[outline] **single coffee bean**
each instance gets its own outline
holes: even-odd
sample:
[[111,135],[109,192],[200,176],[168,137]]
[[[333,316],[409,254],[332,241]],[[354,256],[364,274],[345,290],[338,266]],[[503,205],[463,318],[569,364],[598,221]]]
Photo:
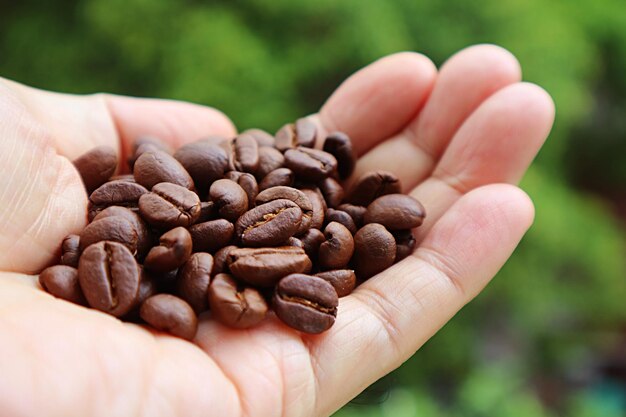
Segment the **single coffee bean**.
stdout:
[[333,132],[324,140],[323,150],[333,155],[337,160],[339,177],[343,180],[347,179],[354,171],[356,163],[356,157],[353,150],[350,138],[345,134],[341,132]]
[[321,193],[318,189],[302,189],[301,191],[306,195],[311,203],[313,208],[312,219],[310,227],[317,229],[321,229],[324,223],[325,217],[325,213],[327,209],[326,203]]
[[234,276],[254,286],[267,287],[273,286],[278,280],[287,275],[293,273],[305,273],[310,271],[312,265],[310,260],[303,249],[291,246],[286,247],[266,248],[238,248],[230,251],[227,260],[227,264],[230,271]]
[[141,196],[139,200],[139,210],[142,217],[150,224],[155,227],[163,229],[170,229],[179,226],[188,227],[194,223],[200,215],[200,201],[197,194],[179,185],[171,183],[161,183],[154,185],[151,192]]
[[144,263],[144,267],[148,269],[163,272],[170,271],[178,268],[184,264],[189,258],[192,252],[192,239],[188,230],[182,227],[178,227],[168,231],[161,236],[159,240],[159,245],[152,248],[146,257]]
[[319,183],[319,188],[323,195],[328,207],[335,208],[340,205],[344,198],[345,193],[343,188],[333,177],[328,177]]
[[299,207],[302,213],[302,218],[300,227],[295,234],[299,234],[309,229],[311,226],[313,212],[313,208],[312,204],[306,195],[301,191],[295,188],[284,186],[276,186],[263,191],[256,197],[256,204],[259,205],[280,199],[284,199],[292,201]]
[[338,305],[338,296],[333,286],[322,278],[301,274],[292,274],[281,279],[276,288],[273,300],[273,308],[279,319],[289,326],[300,331],[313,334],[320,333],[328,329],[334,324]]
[[376,223],[371,223],[364,226],[358,231],[354,237],[355,250],[353,260],[357,276],[361,279],[366,279],[390,267],[394,262],[396,255],[396,243],[392,234],[383,226]]
[[350,294],[354,289],[356,285],[356,276],[354,270],[346,269],[338,269],[318,273],[314,275],[319,277],[330,283],[336,290],[338,297],[343,297]]
[[228,162],[228,157],[226,152],[219,146],[210,144],[207,142],[199,141],[184,145],[177,150],[173,157],[182,165],[192,178],[195,185],[199,192],[203,193],[207,190],[212,182],[222,178],[226,169]]
[[211,199],[217,208],[219,215],[228,220],[234,222],[244,213],[248,210],[248,198],[244,189],[234,181],[226,179],[221,179],[216,181],[211,185],[209,193]]
[[244,246],[262,247],[263,246],[276,246],[284,243],[299,230],[302,222],[303,214],[299,206],[291,200],[283,199],[277,199],[258,206],[242,215],[237,221],[235,225],[235,232],[237,237]]
[[274,147],[275,141],[274,137],[265,131],[261,129],[254,128],[252,129],[248,129],[242,132],[244,134],[250,135],[256,140],[259,147]]
[[119,175],[115,175],[109,178],[109,181],[119,181],[136,182],[133,175],[131,174],[123,174]]
[[320,246],[325,240],[324,233],[317,229],[310,229],[303,234],[299,236],[299,238],[303,244],[303,248],[311,260],[317,259],[318,253]]
[[192,238],[194,251],[208,252],[212,253],[229,244],[233,240],[235,227],[232,223],[224,219],[218,219],[192,225],[189,229]]
[[73,161],[74,165],[78,171],[82,179],[88,194],[95,190],[107,181],[114,173],[117,167],[117,154],[114,148],[107,146],[97,146]]
[[257,324],[263,320],[268,310],[267,303],[259,291],[253,288],[243,286],[238,284],[233,277],[227,274],[217,274],[209,286],[208,295],[208,299],[210,306],[212,316],[216,318],[219,322],[230,327],[243,329],[251,327]]
[[295,177],[292,171],[288,168],[279,168],[270,172],[264,177],[259,185],[259,190],[261,191],[277,186],[287,186],[291,187],[293,185]]
[[78,272],[76,268],[65,265],[57,265],[46,268],[39,276],[39,283],[44,290],[54,296],[79,305],[87,305],[78,281]]
[[213,257],[214,261],[213,268],[211,275],[214,276],[220,273],[225,273],[229,272],[228,268],[227,261],[228,256],[232,250],[239,248],[234,245],[230,245],[222,248],[217,251]]
[[349,262],[354,252],[354,242],[352,234],[346,227],[339,223],[335,222],[330,222],[324,230],[325,241],[320,244],[318,258],[320,268],[329,270],[332,269],[340,269],[345,267]]
[[141,320],[139,313],[141,304],[150,297],[158,293],[159,291],[156,280],[150,273],[140,266],[139,265],[140,273],[140,280],[138,296],[134,306],[127,314],[122,317],[122,321],[127,321],[140,324]]
[[275,144],[276,148],[282,151],[299,146],[310,148],[314,146],[317,134],[317,126],[310,120],[303,118],[297,120],[294,124],[286,124],[276,133],[275,140]]
[[143,152],[150,151],[162,151],[171,154],[172,150],[170,146],[165,142],[157,137],[144,135],[136,138],[132,146],[131,152],[129,157],[127,161],[130,169],[132,170],[134,166],[136,160]]
[[334,172],[337,166],[337,160],[330,154],[321,150],[299,147],[294,149],[290,149],[285,152],[285,165],[293,171],[296,177],[305,181],[318,182],[323,180]]
[[292,246],[302,248],[304,248],[304,246],[303,242],[299,239],[295,237],[290,237],[286,242],[285,246]]
[[365,223],[378,223],[383,225],[389,230],[393,230],[412,229],[421,225],[425,216],[425,209],[417,200],[410,196],[402,194],[390,194],[380,197],[373,201],[367,208],[364,218]]
[[259,166],[255,174],[259,180],[263,179],[267,174],[275,170],[283,167],[285,159],[281,152],[274,148],[263,146],[259,148]]
[[111,206],[119,206],[128,208],[132,210],[136,210],[138,206],[138,200],[144,194],[148,193],[148,189],[137,183],[121,180],[107,182],[91,193],[89,197],[88,212],[88,220],[92,221],[99,212]]
[[131,223],[137,234],[137,258],[143,259],[152,246],[153,242],[153,237],[144,220],[135,212],[127,208],[118,206],[110,206],[100,212],[93,220],[93,222],[109,217],[123,217]]
[[364,216],[367,209],[366,207],[362,206],[353,205],[348,203],[344,203],[337,207],[338,209],[347,213],[351,216],[357,228],[357,229],[363,226],[364,222]]
[[325,221],[328,225],[331,222],[337,222],[343,225],[349,230],[351,234],[355,234],[357,232],[357,228],[351,216],[347,213],[343,211],[330,208],[326,212],[325,217]]
[[172,156],[165,152],[161,151],[147,151],[139,156],[134,165],[133,172],[136,182],[151,190],[156,184],[163,183],[169,183],[176,184],[190,190],[194,190],[194,184],[193,180],[182,164]]
[[230,155],[232,159],[232,164],[229,169],[250,173],[255,173],[259,165],[259,159],[258,144],[253,136],[246,134],[239,134],[232,142],[232,151]]
[[217,209],[212,201],[206,202],[200,202],[200,214],[197,220],[196,219],[196,224],[205,222],[207,221],[216,219],[217,215]]
[[396,257],[394,262],[396,263],[407,257],[414,252],[416,245],[416,240],[413,235],[411,230],[399,230],[391,232],[396,240]]
[[138,297],[140,278],[139,267],[132,254],[126,246],[116,242],[102,241],[87,247],[83,252],[79,261],[78,274],[81,289],[90,306],[94,308],[117,317],[125,315],[135,304]]
[[91,245],[98,242],[105,241],[111,241],[120,243],[127,247],[134,256],[137,252],[138,236],[137,231],[131,222],[125,218],[120,216],[115,216],[98,219],[94,221],[86,226],[83,230],[80,235],[79,247],[81,252]]
[[170,294],[158,294],[149,298],[141,305],[140,314],[141,318],[151,326],[158,330],[163,331],[184,339],[191,340],[194,338],[197,331],[197,318],[193,310],[189,304],[183,300]]
[[76,268],[78,265],[79,258],[81,253],[79,244],[80,240],[79,236],[74,234],[70,234],[63,239],[61,251],[62,253],[60,263],[63,265],[70,266]]
[[185,264],[178,272],[177,287],[177,295],[188,303],[192,307],[197,315],[208,309],[207,293],[214,264],[214,259],[209,253],[199,252],[193,254]]
[[224,178],[235,182],[242,187],[243,190],[245,191],[248,198],[248,204],[250,205],[255,199],[259,191],[259,188],[256,179],[252,174],[236,171],[231,171],[225,174]]
[[366,206],[379,197],[385,195],[399,193],[401,192],[401,185],[399,179],[395,174],[385,171],[372,171],[364,174],[355,182],[349,194],[348,202],[357,205]]

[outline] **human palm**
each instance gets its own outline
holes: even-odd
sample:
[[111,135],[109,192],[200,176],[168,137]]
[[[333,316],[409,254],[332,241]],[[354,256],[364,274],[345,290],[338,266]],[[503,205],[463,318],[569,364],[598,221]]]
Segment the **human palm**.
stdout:
[[321,335],[299,334],[272,317],[250,330],[230,330],[212,320],[202,319],[194,343],[125,323],[107,315],[56,299],[37,288],[35,274],[56,259],[63,237],[85,226],[87,198],[79,177],[69,161],[99,144],[112,145],[124,160],[135,137],[142,134],[156,135],[176,146],[209,134],[233,135],[235,131],[228,119],[216,110],[178,102],[127,98],[105,95],[79,97],[42,92],[0,79],[0,271],[0,346],[0,407],[3,416],[127,416],[131,415],[232,416],[320,416],[330,414],[378,378],[400,365],[488,283],[511,253],[533,220],[533,206],[527,196],[515,186],[550,131],[554,111],[551,99],[541,88],[520,81],[519,65],[509,53],[497,47],[484,45],[461,50],[438,71],[426,57],[410,52],[385,57],[348,78],[313,117],[323,132],[342,130],[351,136],[360,158],[355,175],[371,169],[386,169],[399,175],[405,189],[423,203],[428,213],[425,224],[416,231],[418,247],[414,254],[358,287],[352,294],[341,299],[336,324]]

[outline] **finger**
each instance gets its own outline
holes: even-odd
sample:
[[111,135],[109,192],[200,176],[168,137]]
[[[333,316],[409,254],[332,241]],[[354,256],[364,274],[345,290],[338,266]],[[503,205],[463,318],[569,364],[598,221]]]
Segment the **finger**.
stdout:
[[506,261],[532,222],[534,213],[532,203],[522,191],[511,185],[490,185],[472,191],[459,200],[436,224],[415,254],[411,256],[363,284],[352,295],[341,299],[337,321],[329,331],[309,341],[317,382],[320,416],[329,414],[373,382],[399,365],[411,355],[484,287]]

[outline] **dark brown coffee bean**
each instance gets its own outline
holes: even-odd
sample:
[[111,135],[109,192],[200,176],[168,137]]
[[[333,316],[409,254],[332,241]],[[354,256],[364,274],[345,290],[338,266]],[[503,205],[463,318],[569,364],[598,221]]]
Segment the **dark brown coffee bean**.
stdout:
[[202,223],[207,221],[216,219],[217,215],[217,209],[212,201],[206,202],[200,202],[200,215],[196,221],[196,223]]
[[353,173],[356,163],[356,157],[353,150],[350,138],[345,134],[341,132],[333,132],[324,140],[323,150],[333,155],[337,160],[339,177],[343,180],[347,179]]
[[197,194],[181,186],[170,183],[160,183],[155,185],[150,193],[142,195],[139,201],[139,210],[142,218],[155,227],[163,229],[170,229],[179,226],[188,227],[194,223],[200,215],[200,201]]
[[335,222],[330,222],[324,231],[325,240],[319,247],[318,261],[320,268],[329,270],[332,269],[340,269],[345,267],[349,262],[354,252],[354,242],[352,234],[346,227],[339,223]]
[[324,233],[317,229],[310,229],[303,234],[299,236],[299,238],[303,244],[303,247],[308,256],[312,259],[317,259],[318,253],[320,246],[325,240]]
[[314,275],[319,277],[330,283],[336,290],[338,297],[343,297],[350,294],[354,289],[356,285],[356,276],[354,271],[349,269],[338,269],[318,273]]
[[189,229],[192,238],[194,251],[210,252],[212,253],[229,244],[233,240],[235,227],[232,223],[224,219],[218,219],[192,225]]
[[132,254],[124,245],[114,242],[103,241],[93,244],[84,250],[79,261],[78,274],[81,289],[90,306],[94,308],[117,317],[125,315],[135,304],[138,299],[140,278],[139,267]]
[[230,272],[236,277],[254,286],[268,287],[274,285],[278,280],[287,275],[293,273],[305,273],[311,270],[311,261],[305,253],[303,249],[291,246],[292,247],[262,248],[240,248],[232,250],[228,255],[227,262]]
[[79,246],[80,238],[78,235],[71,234],[63,239],[61,251],[62,253],[60,263],[63,265],[65,265],[77,268],[80,255],[80,244]]
[[207,191],[212,182],[222,178],[226,169],[228,162],[227,153],[219,146],[210,144],[204,141],[198,141],[184,145],[177,150],[174,156],[191,176],[197,189],[201,192]]
[[76,268],[65,265],[56,265],[47,268],[41,272],[39,279],[39,283],[44,290],[54,296],[79,305],[86,305],[87,303],[84,297],[78,281],[78,272]]
[[257,128],[247,129],[241,133],[252,136],[256,140],[259,147],[274,147],[275,141],[274,137],[265,131]]
[[256,204],[259,205],[280,199],[284,199],[292,201],[301,209],[302,217],[300,227],[297,231],[296,234],[302,233],[311,227],[313,208],[312,204],[306,195],[301,191],[295,188],[284,186],[276,186],[263,191],[256,197]]
[[219,322],[230,327],[243,329],[251,327],[257,324],[263,320],[268,310],[268,306],[263,297],[256,289],[239,285],[237,283],[233,277],[227,274],[218,274],[211,283],[208,292],[208,299],[210,306],[212,316],[216,318]]
[[326,202],[328,207],[335,208],[340,205],[344,198],[345,194],[343,187],[332,177],[328,177],[319,183],[319,188]]
[[341,205],[336,208],[347,213],[351,216],[357,228],[357,229],[363,226],[364,222],[364,216],[367,208],[363,206],[359,206],[346,203]]
[[395,174],[385,171],[372,171],[364,174],[355,182],[349,194],[348,202],[357,205],[366,206],[379,197],[388,194],[401,193],[401,185],[399,179]]
[[262,191],[269,188],[279,186],[287,186],[291,187],[293,185],[295,177],[293,173],[290,169],[286,168],[279,168],[270,172],[264,177],[259,185],[259,190]]
[[300,229],[303,213],[297,204],[290,200],[284,199],[277,199],[258,206],[242,215],[235,224],[235,231],[237,238],[241,241],[244,246],[262,247],[263,246],[276,246],[284,243]]
[[163,183],[169,183],[176,184],[190,190],[194,190],[194,183],[192,178],[182,165],[174,157],[163,151],[147,151],[140,155],[134,164],[133,172],[136,182],[142,185],[148,189],[152,189],[156,184]]
[[193,339],[197,331],[197,318],[193,310],[189,304],[183,300],[170,294],[158,294],[149,298],[141,305],[140,314],[142,319],[155,329],[166,332],[178,337],[189,340]]
[[138,201],[141,195],[148,193],[147,189],[141,185],[136,183],[122,180],[118,180],[108,182],[99,187],[89,196],[88,213],[88,220],[92,221],[99,212],[110,206],[119,206],[128,208],[132,210],[136,210],[138,206]]
[[248,198],[244,189],[234,181],[226,179],[216,180],[211,186],[209,192],[211,200],[212,200],[217,208],[219,215],[228,220],[234,222],[248,210]]
[[290,237],[286,242],[285,246],[292,246],[302,248],[304,248],[304,246],[303,242],[299,239],[295,237]]
[[224,178],[235,182],[242,187],[243,190],[245,191],[248,198],[248,205],[253,203],[259,191],[259,188],[256,179],[252,174],[236,171],[231,171],[225,174]]
[[326,212],[325,218],[325,222],[329,224],[331,222],[337,222],[343,225],[349,230],[351,234],[355,234],[357,232],[357,228],[352,218],[349,214],[345,212],[340,210],[336,210],[329,208]]
[[125,218],[120,216],[114,216],[99,219],[94,221],[86,226],[81,233],[79,245],[81,252],[91,245],[98,242],[105,241],[111,241],[120,243],[127,247],[134,256],[137,252],[138,236],[137,231],[131,222]]
[[212,277],[220,273],[225,273],[229,272],[228,268],[227,261],[228,256],[232,250],[239,248],[234,245],[230,245],[222,248],[217,251],[214,256],[214,261],[212,273]]
[[156,280],[154,276],[149,272],[142,268],[140,268],[140,281],[139,292],[136,306],[137,308],[137,316],[138,314],[138,307],[146,300],[150,297],[158,293],[158,288]]
[[182,269],[179,270],[177,282],[177,295],[190,304],[197,315],[208,309],[207,292],[214,263],[214,259],[209,253],[199,252],[193,254],[185,264]]
[[333,286],[322,278],[301,274],[292,274],[281,279],[276,288],[273,300],[273,308],[277,316],[287,325],[302,332],[315,334],[320,333],[328,329],[334,324],[338,305],[338,296]]
[[235,138],[234,142],[235,170],[250,173],[255,173],[259,165],[259,159],[258,144],[256,140],[253,136],[246,134],[240,134]]
[[102,185],[113,175],[117,167],[117,154],[114,148],[107,146],[97,146],[73,161],[74,165],[78,171],[82,179],[88,194]]
[[368,207],[364,217],[365,223],[378,223],[383,225],[389,230],[393,230],[412,229],[421,225],[425,216],[425,209],[417,200],[410,196],[402,194],[389,194],[378,198],[371,203]]
[[263,146],[259,148],[259,166],[255,174],[258,179],[262,179],[270,172],[283,167],[284,163],[284,158],[283,154],[279,151],[277,149]]
[[396,256],[396,243],[392,234],[382,225],[375,223],[371,223],[364,226],[358,231],[354,237],[355,249],[353,260],[357,276],[361,279],[366,279],[384,270],[393,264]]
[[334,172],[337,166],[337,161],[332,155],[321,150],[299,147],[295,149],[290,149],[285,152],[285,165],[293,171],[297,178],[305,181],[318,182],[323,180]]
[[144,267],[150,270],[165,272],[176,269],[183,265],[191,255],[192,251],[192,239],[188,230],[182,227],[178,227],[168,231],[161,236],[159,240],[159,245],[152,248],[146,257],[144,263]]
[[163,151],[169,154],[172,154],[172,149],[167,143],[156,137],[144,135],[137,138],[134,142],[127,162],[131,170],[133,169],[135,161],[143,152],[150,151]]
[[325,213],[327,209],[326,203],[321,193],[318,189],[303,189],[301,190],[308,198],[312,205],[313,209],[312,219],[310,227],[317,229],[321,229],[323,226],[325,218]]
[[416,240],[413,235],[411,230],[399,230],[391,232],[396,240],[396,257],[394,262],[396,263],[407,257],[414,252],[416,245]]
[[299,146],[310,148],[314,146],[317,134],[317,126],[310,120],[303,118],[297,120],[294,124],[286,124],[276,133],[275,140],[275,144],[276,148],[282,151]]
[[139,259],[143,259],[152,246],[153,242],[152,243],[153,238],[144,220],[135,212],[127,208],[118,206],[110,206],[99,213],[93,220],[93,223],[103,218],[120,216],[124,218],[132,224],[137,234],[137,256]]

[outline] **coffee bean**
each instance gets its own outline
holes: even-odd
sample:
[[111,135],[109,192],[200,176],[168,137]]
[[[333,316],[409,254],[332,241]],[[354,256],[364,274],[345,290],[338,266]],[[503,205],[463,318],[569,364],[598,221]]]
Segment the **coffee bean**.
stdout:
[[252,128],[254,129],[247,129],[241,133],[252,136],[256,140],[259,147],[274,147],[275,141],[274,137],[265,131],[260,129]]
[[246,134],[241,134],[236,137],[232,143],[233,151],[231,154],[233,159],[233,165],[231,169],[234,170],[250,173],[255,173],[259,165],[259,159],[258,144],[253,136]]
[[364,216],[367,208],[363,206],[354,205],[347,203],[337,206],[338,209],[347,213],[351,216],[357,228],[357,229],[363,226],[364,222]]
[[193,254],[178,273],[177,286],[177,292],[178,296],[187,302],[192,307],[196,314],[199,314],[208,308],[207,292],[214,263],[214,259],[209,253],[199,252]]
[[216,219],[217,215],[217,209],[212,201],[206,202],[200,202],[200,214],[197,220],[196,219],[196,224],[205,222],[207,221]]
[[224,178],[231,180],[235,182],[242,187],[243,190],[245,191],[248,198],[248,204],[250,205],[255,199],[259,191],[259,188],[256,179],[252,174],[236,171],[231,171],[226,173]]
[[117,317],[125,315],[135,304],[138,297],[140,277],[138,266],[131,252],[122,244],[115,242],[104,241],[93,244],[84,250],[79,261],[78,274],[81,289],[90,306],[94,308]]
[[69,266],[77,268],[80,255],[80,244],[79,246],[80,238],[78,235],[70,234],[64,238],[61,249],[62,253],[60,263],[63,265]]
[[279,319],[289,326],[302,332],[315,334],[327,330],[334,324],[338,305],[338,296],[333,286],[322,278],[301,274],[292,274],[281,279],[276,288],[273,300],[273,308]]
[[292,171],[288,168],[279,168],[270,172],[264,177],[259,185],[259,190],[262,191],[269,188],[277,186],[287,186],[291,187],[293,185],[295,177]]
[[158,294],[149,298],[141,305],[140,314],[142,319],[154,328],[191,341],[195,336],[198,324],[196,315],[190,305],[182,299],[169,294]]
[[216,204],[219,215],[228,220],[234,222],[244,213],[248,210],[248,198],[246,192],[240,185],[233,181],[226,179],[216,180],[211,186],[209,193],[211,200]]
[[139,197],[149,192],[146,188],[139,184],[122,180],[118,180],[108,182],[104,184],[91,193],[89,197],[88,212],[88,218],[91,222],[99,212],[110,206],[119,206],[137,210]]
[[338,269],[318,273],[314,275],[319,277],[330,283],[333,286],[337,293],[338,297],[343,297],[350,294],[354,289],[356,285],[356,276],[354,271],[349,269]]
[[165,152],[161,151],[147,151],[140,155],[134,164],[133,172],[136,182],[151,190],[156,184],[163,183],[169,183],[176,184],[187,189],[194,190],[194,181],[181,163],[172,156]]
[[233,277],[227,274],[217,274],[209,286],[208,296],[212,317],[215,317],[221,323],[230,327],[243,329],[251,327],[257,324],[263,320],[268,310],[268,306],[263,297],[256,289],[239,285],[237,283]]
[[300,227],[297,231],[296,234],[302,233],[311,227],[313,208],[312,204],[306,195],[301,191],[292,187],[282,186],[276,186],[263,191],[256,197],[256,204],[259,205],[280,199],[284,199],[292,201],[299,207],[302,213],[302,217]]
[[302,248],[304,248],[304,246],[303,242],[299,239],[295,237],[291,237],[286,241],[285,246],[292,246]]
[[336,210],[329,208],[326,212],[325,221],[328,225],[331,222],[338,222],[344,226],[353,234],[357,233],[357,228],[352,218],[349,214],[345,212],[340,210]]
[[328,177],[319,183],[319,188],[326,202],[328,207],[335,208],[340,205],[344,198],[345,193],[343,188],[333,177]]
[[378,223],[383,225],[389,230],[394,230],[411,229],[421,225],[425,216],[425,211],[423,206],[415,199],[410,196],[402,194],[389,194],[378,198],[371,203],[367,208],[364,218],[365,223]]
[[303,118],[297,120],[294,124],[286,124],[276,133],[275,140],[275,144],[276,148],[282,151],[299,146],[310,148],[314,146],[317,134],[317,126],[310,120]]
[[277,149],[263,146],[259,148],[259,167],[257,168],[256,175],[258,179],[263,179],[266,175],[275,170],[283,167],[285,160],[283,154],[279,151]]
[[348,202],[357,205],[366,206],[379,197],[388,194],[400,193],[401,189],[401,185],[399,179],[395,174],[385,171],[371,171],[361,176],[354,184],[349,194]]
[[400,261],[408,256],[414,252],[416,245],[416,240],[413,235],[411,230],[398,230],[392,232],[393,235],[396,241],[396,256],[395,261],[396,263]]
[[231,251],[238,248],[238,247],[234,245],[230,245],[222,248],[217,251],[214,256],[214,260],[213,269],[211,275],[214,276],[220,273],[224,273],[228,272],[227,258]]
[[350,138],[345,134],[341,132],[333,132],[324,140],[323,150],[333,155],[337,160],[339,177],[343,180],[347,179],[353,173],[356,163],[356,157],[353,150]]
[[292,236],[299,230],[302,221],[303,213],[297,204],[290,200],[284,199],[278,199],[258,206],[242,215],[237,221],[235,225],[235,231],[237,238],[241,241],[244,246],[262,247],[263,246],[276,246],[285,243],[288,238]]
[[323,180],[334,172],[337,166],[337,161],[332,155],[321,150],[299,147],[295,149],[290,149],[285,152],[285,165],[293,171],[297,178],[305,181],[318,182]]
[[114,148],[107,146],[97,146],[73,161],[74,165],[78,171],[82,179],[88,194],[102,185],[113,175],[117,167],[117,154]]
[[150,297],[158,293],[158,288],[156,280],[152,274],[148,271],[141,267],[140,276],[140,281],[139,292],[137,301],[136,306],[139,307],[146,300]]
[[375,223],[371,223],[364,226],[358,231],[354,237],[355,250],[353,260],[357,276],[361,279],[366,279],[384,270],[392,265],[396,256],[396,243],[392,234],[382,225]]
[[313,208],[312,219],[310,227],[317,229],[321,229],[324,223],[325,217],[325,213],[327,209],[326,203],[321,193],[318,189],[302,189],[301,191],[306,195],[311,203]]
[[319,247],[318,259],[320,268],[325,269],[340,269],[345,267],[350,260],[354,252],[354,243],[353,236],[347,228],[341,224],[336,222],[330,222],[324,230],[325,240]]
[[217,219],[210,221],[196,224],[190,227],[189,230],[192,238],[194,251],[210,252],[212,253],[229,244],[233,240],[235,227],[232,223],[224,219]]
[[192,178],[197,189],[202,193],[208,190],[211,183],[223,177],[225,171],[228,163],[227,153],[219,146],[210,144],[207,142],[199,141],[184,145],[175,152],[174,157],[182,165]]
[[86,226],[83,230],[80,235],[79,247],[81,252],[91,245],[98,242],[105,241],[111,241],[120,243],[127,247],[133,256],[137,253],[138,235],[136,230],[132,223],[125,218],[120,216],[115,216],[98,219],[94,221]]
[[93,222],[109,217],[123,217],[131,223],[137,234],[137,259],[143,259],[152,246],[152,236],[144,220],[135,212],[127,208],[118,206],[110,206],[99,213],[93,220]]
[[299,236],[299,238],[303,244],[303,247],[307,255],[313,260],[317,259],[318,253],[320,246],[325,240],[325,236],[320,230],[316,229],[310,229],[303,234]]
[[196,222],[200,214],[200,202],[198,196],[193,192],[181,186],[170,183],[160,183],[155,185],[150,193],[142,195],[139,201],[139,210],[142,218],[155,227],[167,230],[179,226],[188,227]]
[[41,272],[39,279],[39,283],[44,290],[54,296],[79,305],[86,305],[87,303],[84,297],[78,281],[78,272],[76,268],[65,265],[56,265],[47,268]]
[[144,135],[136,138],[134,142],[127,162],[131,170],[133,169],[136,160],[143,152],[150,151],[162,151],[171,154],[172,150],[170,146],[159,138],[152,136],[148,136]]
[[159,245],[152,248],[146,257],[144,263],[144,268],[161,272],[166,272],[176,269],[184,264],[191,255],[192,251],[192,239],[188,230],[182,227],[178,227],[168,231],[161,236],[159,240]]
[[287,275],[293,273],[305,273],[311,270],[311,261],[305,253],[303,249],[295,247],[277,247],[275,248],[240,248],[234,249],[228,254],[227,263],[229,269],[234,276],[254,286],[268,287],[274,285],[278,280]]

